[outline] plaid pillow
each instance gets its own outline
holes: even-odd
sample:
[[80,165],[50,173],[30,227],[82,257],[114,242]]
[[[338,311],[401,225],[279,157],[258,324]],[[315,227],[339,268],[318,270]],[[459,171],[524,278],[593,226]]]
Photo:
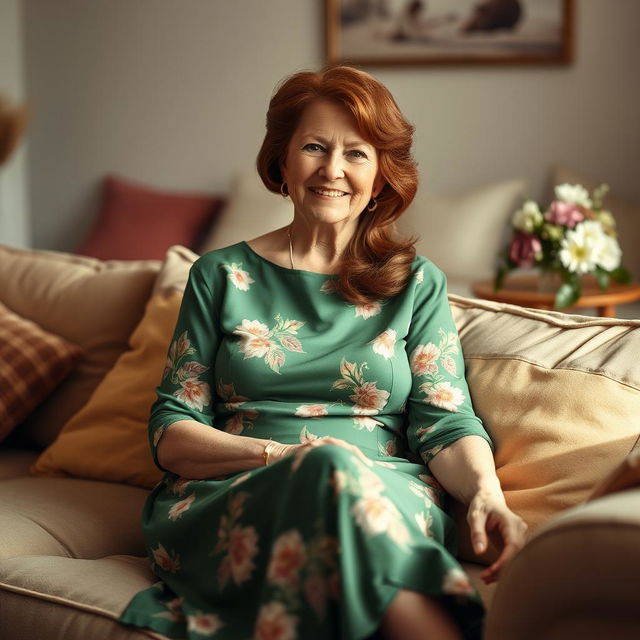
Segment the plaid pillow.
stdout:
[[55,388],[73,369],[82,352],[80,348],[55,335],[48,333],[32,321],[22,318],[0,303],[0,441],[50,394]]

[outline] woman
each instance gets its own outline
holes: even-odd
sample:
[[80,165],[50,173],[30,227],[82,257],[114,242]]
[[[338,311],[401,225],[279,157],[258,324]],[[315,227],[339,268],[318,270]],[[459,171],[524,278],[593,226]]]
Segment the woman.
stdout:
[[363,639],[377,632],[390,639],[479,637],[482,602],[453,556],[455,541],[452,521],[444,509],[445,491],[469,506],[469,520],[476,552],[485,551],[489,532],[503,552],[482,577],[491,582],[523,542],[524,522],[507,508],[495,471],[489,438],[472,410],[457,333],[449,311],[444,274],[425,258],[416,257],[412,242],[394,240],[392,224],[411,202],[416,190],[416,169],[410,153],[413,128],[404,119],[388,90],[370,75],[340,65],[315,73],[298,73],[284,82],[271,100],[257,168],[267,188],[293,200],[295,214],[290,226],[203,256],[193,265],[150,424],[151,447],[157,464],[168,473],[148,499],[142,519],[150,558],[161,581],[132,600],[120,621],[151,628],[173,638],[270,639]]

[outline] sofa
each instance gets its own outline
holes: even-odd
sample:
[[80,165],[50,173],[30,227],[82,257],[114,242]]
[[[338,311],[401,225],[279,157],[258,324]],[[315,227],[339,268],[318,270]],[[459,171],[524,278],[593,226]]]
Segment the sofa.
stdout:
[[[189,268],[198,255],[181,245],[170,248],[163,260],[101,260],[67,253],[0,246],[0,463],[0,637],[9,640],[130,640],[160,635],[119,625],[116,619],[134,593],[155,583],[141,538],[140,513],[147,493],[162,476],[150,457],[145,422],[163,366]],[[450,294],[450,304],[461,338],[473,404],[496,444],[496,467],[507,501],[529,524],[529,540],[518,556],[505,568],[497,584],[485,586],[477,576],[497,552],[491,547],[481,558],[472,555],[462,505],[450,505],[459,528],[458,556],[482,595],[487,607],[486,640],[594,638],[610,637],[622,640],[640,637],[640,595],[636,587],[640,568],[640,376],[640,320],[606,319],[532,310]]]

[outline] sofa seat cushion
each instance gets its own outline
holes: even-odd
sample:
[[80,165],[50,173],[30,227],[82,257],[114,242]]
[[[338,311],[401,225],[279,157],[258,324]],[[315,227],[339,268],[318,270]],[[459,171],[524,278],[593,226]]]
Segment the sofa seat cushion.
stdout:
[[140,640],[144,638],[165,638],[158,633],[123,626],[117,622],[119,614],[138,591],[148,588],[156,581],[146,558],[126,555],[114,555],[94,560],[86,560],[52,556],[32,556],[21,558],[7,558],[0,560],[0,598],[2,613],[0,617],[0,637],[15,640],[37,640],[45,637],[49,640],[81,640],[105,638],[112,640]]
[[0,481],[11,478],[28,475],[29,469],[39,455],[39,451],[3,447],[0,450]]
[[52,555],[82,558],[93,558],[113,554],[127,553],[141,555],[145,553],[140,520],[143,504],[148,492],[135,487],[80,479],[17,477],[0,481],[0,557],[8,557],[28,555]]

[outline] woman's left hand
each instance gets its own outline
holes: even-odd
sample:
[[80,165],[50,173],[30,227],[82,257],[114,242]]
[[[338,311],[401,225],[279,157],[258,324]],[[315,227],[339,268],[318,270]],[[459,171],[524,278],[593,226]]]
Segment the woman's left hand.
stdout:
[[471,534],[471,540],[475,553],[479,555],[486,551],[488,544],[488,537],[500,553],[499,558],[481,574],[481,578],[488,584],[497,580],[498,575],[503,567],[524,545],[526,533],[528,527],[522,518],[509,509],[502,494],[498,495],[481,491],[474,496],[469,506],[467,518]]

